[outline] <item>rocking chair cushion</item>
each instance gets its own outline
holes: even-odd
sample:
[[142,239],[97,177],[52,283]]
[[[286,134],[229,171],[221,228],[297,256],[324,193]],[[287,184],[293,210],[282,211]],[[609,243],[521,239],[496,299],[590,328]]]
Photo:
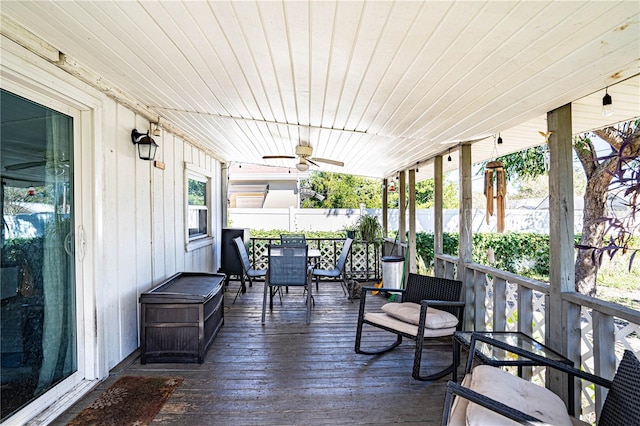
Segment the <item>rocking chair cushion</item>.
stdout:
[[[365,321],[375,324],[413,336],[417,336],[418,332],[418,326],[395,318],[385,313],[371,312],[367,312],[364,316]],[[455,327],[437,329],[425,328],[424,331],[424,337],[428,338],[448,336],[453,335],[457,328]]]
[[[558,396],[548,389],[510,374],[498,368],[485,365],[481,365],[473,369],[471,382],[469,388],[488,397],[528,414],[552,425],[562,425],[571,426],[572,423],[564,403]],[[474,403],[469,403],[466,412],[466,425],[514,425],[518,423]]]
[[[407,323],[415,325],[419,325],[419,321],[421,305],[416,303],[410,302],[396,303],[395,302],[384,304],[381,308],[386,314]],[[427,310],[427,314],[425,322],[425,327],[431,329],[446,329],[457,326],[458,320],[456,316],[448,312],[429,307]]]

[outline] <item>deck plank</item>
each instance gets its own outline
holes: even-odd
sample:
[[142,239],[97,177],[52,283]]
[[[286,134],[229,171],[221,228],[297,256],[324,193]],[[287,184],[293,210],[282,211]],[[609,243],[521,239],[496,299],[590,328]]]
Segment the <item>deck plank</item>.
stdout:
[[[359,300],[352,303],[343,295],[340,286],[321,282],[320,292],[314,292],[315,304],[310,325],[305,324],[305,307],[301,289],[292,289],[283,296],[282,304],[275,298],[273,312],[268,312],[265,326],[261,325],[262,283],[257,283],[232,304],[237,282],[232,281],[225,295],[225,321],[221,331],[207,353],[204,364],[150,363],[142,366],[136,352],[113,369],[108,379],[57,419],[52,425],[64,425],[99,396],[102,391],[123,375],[180,375],[185,379],[165,404],[153,423],[167,425],[301,425],[354,424],[381,425],[393,423],[431,425],[440,424],[446,384],[450,376],[434,382],[421,382],[412,379],[413,342],[408,341],[389,353],[375,356],[356,354],[353,349]],[[450,339],[424,347],[423,370],[428,371],[446,366],[452,356]],[[363,336],[363,346],[394,341],[394,335],[367,327]],[[378,295],[374,301],[380,305],[387,301]]]

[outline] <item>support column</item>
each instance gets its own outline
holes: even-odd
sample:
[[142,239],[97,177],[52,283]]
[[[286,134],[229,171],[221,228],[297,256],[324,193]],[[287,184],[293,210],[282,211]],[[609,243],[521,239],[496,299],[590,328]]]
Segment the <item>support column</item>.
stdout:
[[406,179],[406,175],[405,171],[399,171],[399,178],[398,186],[399,194],[398,217],[398,234],[399,232],[398,241],[401,242],[406,242]]
[[415,169],[411,169],[408,174],[409,198],[409,226],[408,251],[406,259],[408,272],[416,273],[417,269],[416,260],[417,256],[416,243],[416,190],[415,186],[416,182],[415,173]]
[[[444,254],[443,253],[443,157],[439,154],[434,160],[434,255]],[[434,256],[434,276],[439,277],[445,277],[445,271],[444,264],[436,260]]]
[[382,184],[382,229],[384,238],[388,238],[388,179],[383,179]]
[[[576,316],[570,312],[563,312],[562,293],[575,291],[574,229],[573,164],[571,103],[547,113],[548,131],[552,133],[549,139],[550,160],[549,179],[550,254],[550,295],[547,307],[546,342],[552,349],[564,354],[569,354],[568,342],[569,338],[568,327],[572,327],[566,319]],[[557,394],[566,397],[566,387],[564,375],[549,373],[546,385]]]
[[473,330],[473,326],[475,319],[475,313],[474,309],[475,299],[473,276],[471,272],[468,273],[463,263],[472,261],[472,191],[471,168],[472,163],[471,154],[471,144],[465,144],[460,147],[459,156],[459,259],[457,271],[457,279],[463,282],[465,289],[465,299],[466,305],[465,309],[464,330]]
[[222,228],[228,227],[228,214],[229,204],[228,195],[229,169],[230,163],[221,163],[220,183],[221,215],[221,222]]

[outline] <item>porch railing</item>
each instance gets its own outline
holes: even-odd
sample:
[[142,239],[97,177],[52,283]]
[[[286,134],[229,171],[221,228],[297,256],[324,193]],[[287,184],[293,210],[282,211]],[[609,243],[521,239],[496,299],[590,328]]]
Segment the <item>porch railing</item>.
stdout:
[[[549,284],[525,278],[514,274],[476,263],[465,263],[466,275],[473,281],[466,286],[475,296],[471,308],[475,318],[472,327],[476,330],[509,331],[521,331],[545,342],[545,310],[549,296]],[[640,356],[640,312],[620,305],[577,293],[563,293],[563,312],[575,312],[580,326],[566,327],[568,348],[578,348],[579,359],[573,359],[574,363],[589,372],[607,378],[612,378],[625,348]],[[593,423],[599,413],[606,396],[606,390],[587,383],[578,383],[575,387],[581,391],[576,393],[576,413],[581,413],[582,419]],[[435,263],[436,275],[453,279],[457,274],[458,258],[446,255],[437,255]],[[527,378],[544,381],[543,371],[525,371]]]
[[[362,281],[378,281],[381,276],[381,267],[380,263],[381,255],[381,245],[370,243],[365,241],[355,240],[352,245],[345,267],[345,271],[350,278]],[[340,255],[344,239],[336,238],[307,238],[306,240],[309,247],[319,249],[321,254],[318,267],[322,269],[330,269],[334,267]],[[250,256],[253,264],[260,268],[266,268],[268,246],[271,244],[280,244],[280,238],[256,238],[252,237],[250,247]]]

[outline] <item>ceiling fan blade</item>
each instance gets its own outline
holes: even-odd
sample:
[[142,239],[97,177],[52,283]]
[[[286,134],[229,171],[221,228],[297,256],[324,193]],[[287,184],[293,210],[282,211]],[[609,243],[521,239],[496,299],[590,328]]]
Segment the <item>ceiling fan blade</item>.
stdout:
[[318,167],[320,166],[309,158],[305,158],[306,162],[308,162],[308,163],[317,167]]
[[320,162],[337,166],[342,167],[344,166],[344,163],[340,161],[328,159],[314,157],[313,160],[313,161]]
[[282,155],[266,155],[261,158],[266,159],[293,159],[297,158],[296,156]]
[[37,161],[35,162],[28,162],[10,165],[5,166],[5,170],[10,171],[14,171],[36,167],[44,165],[48,162],[46,161]]

